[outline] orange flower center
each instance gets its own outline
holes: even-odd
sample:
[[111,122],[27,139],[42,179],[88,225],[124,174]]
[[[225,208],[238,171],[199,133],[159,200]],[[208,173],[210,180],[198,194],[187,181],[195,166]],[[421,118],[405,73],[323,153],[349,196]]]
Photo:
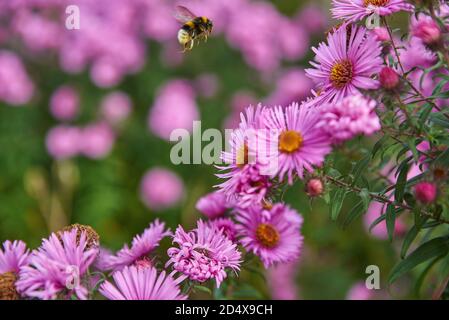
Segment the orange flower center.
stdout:
[[12,272],[8,272],[0,274],[0,300],[18,300],[21,298],[20,297],[16,290],[15,283],[17,279],[17,276]]
[[370,5],[375,6],[384,6],[388,4],[389,2],[389,0],[364,0],[364,6],[367,7]]
[[273,248],[279,241],[280,237],[278,231],[272,226],[268,224],[264,224],[262,223],[257,227],[256,232],[256,237],[259,242],[266,247],[271,248]]
[[287,131],[282,132],[279,137],[279,151],[286,153],[291,153],[296,151],[299,150],[303,142],[303,138],[299,132],[291,130],[287,130]]
[[353,74],[353,66],[351,61],[347,60],[342,60],[342,61],[335,63],[331,69],[330,80],[335,88],[340,89],[342,88],[348,83],[352,80]]

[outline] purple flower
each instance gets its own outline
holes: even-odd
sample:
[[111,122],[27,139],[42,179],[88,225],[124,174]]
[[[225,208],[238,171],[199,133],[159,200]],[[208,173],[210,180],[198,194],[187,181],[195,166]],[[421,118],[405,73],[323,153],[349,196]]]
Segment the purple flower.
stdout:
[[437,197],[438,189],[436,184],[431,182],[423,181],[421,182],[420,182],[415,186],[414,191],[416,197],[420,202],[425,204],[429,204],[435,201]]
[[412,35],[416,37],[421,39],[424,43],[428,45],[432,45],[436,44],[440,41],[441,37],[441,32],[440,28],[436,22],[432,18],[424,14],[420,14],[416,18],[411,19],[411,31]]
[[241,254],[237,249],[237,245],[226,236],[222,232],[210,227],[200,219],[197,224],[197,228],[189,232],[185,232],[182,226],[178,227],[173,238],[173,243],[179,246],[168,249],[167,253],[170,258],[165,266],[173,265],[173,269],[183,274],[192,280],[200,282],[206,281],[210,279],[215,279],[217,288],[221,285],[220,284],[227,276],[226,270],[230,269],[236,272],[240,270]]
[[57,159],[65,159],[70,158],[76,156],[80,152],[81,130],[76,127],[64,125],[59,125],[49,130],[46,137],[46,145],[48,153],[53,157]]
[[160,90],[153,105],[150,110],[148,117],[148,125],[151,132],[163,139],[169,140],[173,130],[180,129],[192,130],[193,121],[201,119],[195,99],[194,91],[190,84],[183,80],[173,80],[164,85]]
[[50,101],[50,110],[52,114],[56,119],[61,120],[72,120],[76,115],[78,111],[79,107],[79,97],[77,91],[73,88],[69,86],[60,86],[52,95]]
[[210,219],[214,219],[223,216],[228,208],[226,197],[223,193],[215,191],[207,194],[199,199],[196,204],[196,209],[202,213]]
[[355,22],[363,19],[373,14],[376,14],[380,16],[387,16],[399,11],[413,11],[414,6],[403,0],[332,0],[332,9],[333,17],[339,19],[344,19],[350,22]]
[[178,175],[169,170],[161,168],[153,168],[146,173],[142,179],[140,187],[140,194],[142,200],[148,208],[158,211],[166,209],[174,206],[181,201],[184,195],[184,187],[183,182]]
[[165,224],[156,219],[156,220],[148,226],[141,235],[136,235],[132,242],[131,249],[126,243],[125,246],[114,255],[107,255],[102,263],[103,269],[107,270],[112,269],[115,271],[121,271],[124,267],[136,264],[141,260],[151,263],[151,260],[148,255],[158,247],[160,242],[164,237],[172,235],[169,229],[165,230]]
[[114,144],[115,140],[115,134],[108,124],[101,122],[87,125],[82,131],[80,143],[81,152],[86,156],[93,159],[100,159],[106,157],[110,152]]
[[356,283],[352,286],[347,294],[346,300],[368,300],[372,299],[373,295],[373,290],[368,289],[366,286],[365,282],[361,281]]
[[[297,103],[293,103],[284,110],[280,107],[275,107],[268,110],[264,113],[264,119],[265,127],[270,130],[270,134],[263,135],[267,142],[265,145],[263,142],[261,148],[267,146],[269,150],[260,151],[268,157],[268,163],[273,166],[273,175],[278,175],[281,181],[287,174],[289,184],[293,183],[294,172],[302,179],[305,171],[314,172],[313,166],[320,166],[324,161],[325,156],[331,151],[329,138],[318,125],[321,115],[316,108],[311,107],[308,103],[303,103],[300,108]],[[277,167],[272,165],[277,163]]]
[[45,299],[68,298],[73,294],[80,299],[87,299],[88,290],[84,285],[82,279],[97,256],[98,252],[98,248],[87,249],[87,235],[83,231],[77,240],[77,230],[72,228],[72,231],[63,232],[59,234],[53,233],[48,239],[44,239],[40,248],[32,252],[29,258],[29,264],[21,268],[19,279],[16,284],[19,292],[24,295],[33,298]]
[[209,220],[208,222],[208,226],[212,228],[214,228],[220,231],[232,241],[236,240],[237,234],[237,227],[233,220],[229,218],[216,218],[218,219]]
[[32,98],[34,91],[34,85],[29,77],[23,64],[19,57],[14,53],[4,50],[0,50],[0,100],[14,106],[22,105],[28,103]]
[[29,250],[27,249],[26,245],[23,241],[17,240],[12,242],[8,240],[3,243],[3,251],[0,247],[0,274],[8,272],[13,272],[17,274],[19,273],[20,269],[28,263]]
[[238,233],[241,238],[240,241],[244,248],[258,256],[266,268],[271,266],[276,263],[286,263],[298,259],[302,249],[303,238],[300,232],[303,219],[296,211],[283,204],[275,204],[274,206],[265,209],[259,206],[254,206],[244,209],[236,209],[236,219],[238,223]]
[[267,281],[271,290],[271,295],[273,299],[278,300],[298,300],[298,287],[296,284],[296,277],[298,272],[299,260],[297,260],[287,263],[280,263],[271,267],[267,271]]
[[129,115],[131,111],[132,107],[131,99],[129,97],[126,93],[119,91],[114,91],[105,96],[102,100],[100,105],[102,115],[107,122],[114,125],[123,122]]
[[378,86],[378,81],[373,79],[373,76],[378,74],[383,64],[381,57],[381,49],[380,44],[372,34],[367,32],[365,28],[352,25],[349,28],[344,24],[328,36],[327,43],[320,43],[318,48],[312,48],[316,56],[314,61],[309,63],[315,68],[306,69],[307,75],[316,82],[320,91],[319,99],[326,101],[340,101],[346,96],[358,93],[359,89],[376,89]]
[[380,121],[377,115],[374,111],[377,104],[376,101],[365,98],[361,95],[354,95],[344,98],[341,102],[329,103],[325,103],[321,108],[321,120],[319,125],[332,139],[334,143],[339,143],[350,139],[359,134],[370,135],[381,129]]
[[142,268],[134,266],[127,266],[121,271],[113,272],[113,278],[116,286],[106,280],[100,287],[99,290],[101,294],[110,300],[186,300],[188,296],[182,295],[178,285],[185,278],[181,277],[175,280],[171,275],[166,275],[165,270],[158,275],[157,271],[154,267]]

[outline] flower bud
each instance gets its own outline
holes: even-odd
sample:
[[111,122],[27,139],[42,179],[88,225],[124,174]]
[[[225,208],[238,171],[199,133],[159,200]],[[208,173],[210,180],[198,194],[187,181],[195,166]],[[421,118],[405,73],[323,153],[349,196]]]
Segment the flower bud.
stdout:
[[415,195],[418,200],[422,203],[427,204],[434,202],[436,198],[437,194],[437,187],[434,183],[428,182],[419,182],[415,187]]
[[436,44],[440,41],[441,37],[441,31],[439,27],[436,22],[429,17],[419,18],[416,22],[412,24],[412,35],[421,39],[425,44],[430,45]]
[[306,187],[306,192],[310,197],[314,197],[318,196],[322,194],[324,189],[323,183],[320,179],[316,178],[315,178],[308,180]]
[[383,88],[390,90],[391,90],[397,87],[399,83],[400,79],[398,74],[397,74],[395,70],[390,67],[383,67],[379,74],[379,79],[381,84]]

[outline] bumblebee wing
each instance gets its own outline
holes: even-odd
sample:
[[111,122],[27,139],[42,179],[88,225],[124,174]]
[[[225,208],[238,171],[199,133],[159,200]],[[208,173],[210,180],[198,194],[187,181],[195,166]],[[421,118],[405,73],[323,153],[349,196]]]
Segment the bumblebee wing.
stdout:
[[183,6],[176,6],[174,15],[175,19],[181,23],[185,23],[189,21],[194,19],[197,16],[190,11],[190,10]]

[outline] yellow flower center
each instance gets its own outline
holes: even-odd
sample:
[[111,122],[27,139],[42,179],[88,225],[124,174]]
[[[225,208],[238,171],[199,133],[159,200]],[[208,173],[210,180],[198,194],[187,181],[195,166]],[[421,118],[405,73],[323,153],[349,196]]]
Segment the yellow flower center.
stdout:
[[280,238],[280,236],[278,232],[274,227],[269,224],[264,224],[262,223],[257,227],[256,232],[256,237],[259,242],[266,247],[271,248],[273,248],[279,242]]
[[389,2],[389,0],[364,0],[364,6],[367,7],[370,5],[375,6],[384,6],[388,4]]
[[342,61],[335,63],[331,69],[330,80],[335,88],[340,89],[342,88],[348,83],[352,80],[353,74],[353,66],[351,61],[347,60],[342,60]]
[[303,142],[303,138],[299,132],[291,130],[287,130],[287,131],[282,132],[279,137],[279,151],[286,153],[291,153],[296,151],[299,150]]
[[247,144],[246,143],[242,146],[241,146],[237,152],[236,159],[236,165],[240,168],[249,163],[249,159],[248,152],[249,152]]

